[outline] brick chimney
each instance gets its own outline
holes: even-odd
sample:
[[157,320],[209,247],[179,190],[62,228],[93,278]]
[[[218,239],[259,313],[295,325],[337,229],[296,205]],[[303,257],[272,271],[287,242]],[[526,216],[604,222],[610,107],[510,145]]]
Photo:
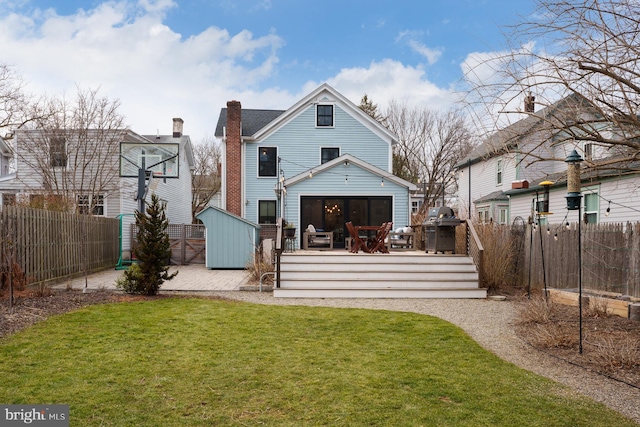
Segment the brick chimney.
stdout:
[[524,109],[526,113],[534,113],[535,111],[535,96],[533,96],[530,91],[525,98],[524,107]]
[[183,130],[183,123],[184,123],[183,119],[179,118],[173,118],[173,136],[174,138],[178,138],[182,136]]
[[241,217],[242,211],[242,175],[241,152],[241,103],[238,101],[228,101],[227,106],[226,137],[226,211]]

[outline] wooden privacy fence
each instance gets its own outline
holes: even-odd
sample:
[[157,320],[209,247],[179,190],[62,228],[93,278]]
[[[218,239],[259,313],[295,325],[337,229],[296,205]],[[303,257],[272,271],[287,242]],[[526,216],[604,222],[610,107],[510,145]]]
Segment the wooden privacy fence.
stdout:
[[[505,286],[539,289],[543,287],[568,290],[577,290],[579,283],[579,275],[581,266],[583,290],[624,295],[640,298],[640,223],[612,224],[581,224],[581,248],[578,246],[578,224],[553,224],[534,227],[522,223],[518,225],[475,224],[477,230],[485,250],[485,282],[491,288],[499,288]],[[580,248],[583,260],[580,265],[578,256]]]
[[[627,295],[640,298],[640,223],[582,224],[582,285],[584,289]],[[578,227],[575,223],[568,228],[563,224],[541,225],[535,230],[527,229],[524,256],[523,283],[528,283],[529,265],[531,266],[531,283],[535,286],[544,286],[545,278],[547,287],[562,289],[577,289],[579,276],[578,253]],[[529,264],[529,248],[532,261]]]
[[16,263],[20,268],[30,284],[43,283],[115,266],[119,256],[119,224],[117,219],[73,214],[12,206],[5,206],[0,211],[0,268],[4,273],[11,271],[9,265]]

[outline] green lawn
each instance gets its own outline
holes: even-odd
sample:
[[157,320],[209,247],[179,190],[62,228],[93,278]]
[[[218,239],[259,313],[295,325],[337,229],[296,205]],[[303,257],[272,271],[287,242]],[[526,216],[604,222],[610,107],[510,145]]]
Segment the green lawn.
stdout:
[[175,298],[95,306],[53,318],[0,342],[0,402],[15,404],[70,404],[71,426],[478,426],[628,426],[637,425],[591,400],[567,398],[563,387],[507,363],[482,349],[459,328],[435,318],[416,314],[355,309],[267,306],[217,300]]

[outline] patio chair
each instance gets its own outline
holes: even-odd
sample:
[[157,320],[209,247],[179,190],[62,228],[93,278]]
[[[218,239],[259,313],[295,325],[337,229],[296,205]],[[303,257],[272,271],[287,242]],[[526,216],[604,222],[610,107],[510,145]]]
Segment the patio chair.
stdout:
[[351,221],[345,224],[350,236],[351,242],[350,248],[350,252],[357,253],[361,249],[366,252],[368,252],[367,244],[366,243],[366,239],[359,236]]
[[392,222],[387,222],[382,224],[380,228],[377,232],[373,242],[370,246],[368,252],[373,253],[379,251],[382,253],[389,253],[386,242],[389,233],[392,228],[393,224]]
[[415,250],[415,232],[410,226],[395,229],[389,233],[387,241],[387,246],[389,250]]
[[309,224],[307,228],[303,234],[303,249],[308,250],[309,248],[326,249],[333,250],[333,231],[328,231],[318,230],[312,225],[314,224]]

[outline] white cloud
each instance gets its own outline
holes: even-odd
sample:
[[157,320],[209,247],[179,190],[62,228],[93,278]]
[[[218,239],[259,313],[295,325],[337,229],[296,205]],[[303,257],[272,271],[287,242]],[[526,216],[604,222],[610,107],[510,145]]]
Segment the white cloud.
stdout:
[[415,52],[425,57],[428,61],[429,65],[432,65],[437,62],[443,53],[443,49],[433,49],[426,46],[425,45],[414,40],[409,40],[408,44]]
[[504,127],[524,118],[524,97],[530,93],[536,97],[536,109],[540,109],[552,104],[565,95],[565,88],[555,80],[556,69],[540,58],[548,57],[543,50],[536,48],[535,42],[528,42],[515,51],[471,52],[460,66],[466,81],[466,87],[473,89],[468,93],[469,113],[474,116],[478,127],[491,131]]
[[185,39],[163,23],[164,14],[176,4],[170,0],[145,0],[136,4],[125,1],[104,3],[91,10],[80,10],[73,15],[61,16],[50,10],[37,10],[27,15],[9,14],[0,19],[0,44],[3,56],[29,84],[29,89],[35,93],[57,94],[75,91],[76,84],[82,87],[101,88],[100,95],[121,100],[122,110],[133,130],[140,133],[170,133],[172,117],[182,117],[185,121],[185,133],[191,134],[197,142],[204,136],[213,134],[218,113],[218,106],[261,82],[272,74],[278,60],[277,52],[284,42],[275,34],[256,36],[246,30],[233,35],[224,29],[210,27],[200,33]]
[[[172,117],[182,117],[185,122],[185,131],[195,143],[213,134],[220,110],[230,100],[239,100],[245,108],[287,109],[324,81],[309,82],[300,88],[264,87],[266,81],[278,72],[279,52],[285,41],[275,33],[256,35],[246,29],[231,35],[228,30],[212,26],[185,39],[164,23],[164,15],[177,4],[171,0],[145,0],[140,2],[124,0],[101,4],[92,9],[78,10],[74,15],[60,16],[53,10],[35,10],[27,14],[9,13],[0,18],[0,44],[3,57],[29,83],[29,89],[36,94],[74,93],[76,84],[83,88],[100,88],[100,95],[121,100],[121,110],[133,130],[143,134],[172,133]],[[391,58],[362,67],[342,69],[336,76],[326,76],[326,81],[357,104],[365,93],[383,109],[392,99],[401,100],[409,105],[436,108],[448,108],[453,102],[451,91],[429,82],[422,66],[408,66]],[[439,55],[437,51],[422,50],[431,64]],[[269,8],[270,1],[256,3]]]
[[[453,97],[450,91],[439,87],[425,78],[425,71],[419,67],[411,67],[390,59],[386,59],[379,62],[372,62],[368,68],[355,68],[343,69],[334,77],[328,79],[327,83],[334,87],[356,104],[360,103],[362,96],[366,93],[371,100],[381,108],[385,108],[391,100],[400,100],[410,106],[425,107],[436,109],[445,109],[451,107],[453,103]],[[310,82],[305,85],[303,93],[308,93],[320,84],[316,82]]]

